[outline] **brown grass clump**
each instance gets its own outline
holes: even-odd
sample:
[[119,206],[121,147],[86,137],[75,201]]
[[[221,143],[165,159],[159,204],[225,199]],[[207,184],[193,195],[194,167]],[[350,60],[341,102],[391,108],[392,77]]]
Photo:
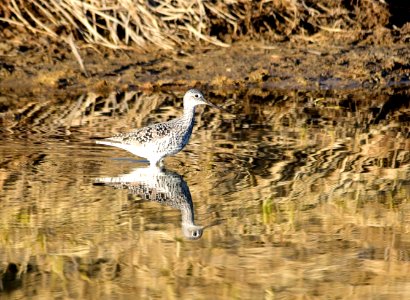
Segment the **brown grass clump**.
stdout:
[[205,10],[205,4],[200,1],[154,1],[145,3],[145,1],[113,0],[109,1],[47,0],[34,1],[14,0],[8,0],[3,11],[1,21],[6,22],[13,26],[23,27],[34,33],[45,34],[54,38],[59,38],[61,33],[72,32],[77,39],[81,39],[89,43],[102,45],[111,48],[126,48],[132,45],[143,47],[150,44],[167,49],[173,48],[174,46],[186,43],[191,39],[201,39],[222,46],[227,45],[210,36],[205,34],[208,20]]
[[0,11],[0,27],[23,28],[34,34],[43,34],[58,40],[73,35],[75,39],[116,49],[154,46],[165,49],[172,49],[179,46],[195,44],[200,41],[226,47],[231,41],[243,36],[248,36],[271,41],[286,40],[293,36],[305,38],[319,33],[342,33],[349,32],[349,37],[359,37],[376,28],[385,26],[389,21],[390,13],[383,1],[370,0],[348,1],[287,0],[275,1],[199,1],[179,0],[175,1],[159,0],[152,1],[132,0],[109,0],[105,1],[93,0],[5,0]]

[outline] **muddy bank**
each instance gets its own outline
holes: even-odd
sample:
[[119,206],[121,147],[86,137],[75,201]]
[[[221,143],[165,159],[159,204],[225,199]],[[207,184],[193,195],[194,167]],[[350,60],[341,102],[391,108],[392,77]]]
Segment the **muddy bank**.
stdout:
[[229,48],[221,48],[214,46],[192,48],[178,52],[154,51],[146,53],[139,53],[128,51],[89,48],[84,45],[79,51],[88,76],[84,75],[78,62],[69,48],[64,45],[26,44],[9,44],[7,54],[0,57],[0,94],[16,97],[35,95],[39,98],[67,94],[73,95],[93,91],[102,92],[134,90],[181,89],[192,86],[215,90],[227,90],[256,87],[270,90],[279,89],[323,90],[332,89],[370,89],[380,87],[410,85],[410,48],[405,44],[351,46],[314,45],[287,43],[266,44],[249,41],[235,43]]
[[54,95],[76,95],[91,91],[103,92],[135,90],[184,89],[190,86],[197,86],[205,90],[231,90],[257,88],[268,90],[282,89],[323,90],[368,89],[410,85],[410,36],[409,7],[392,1],[287,1],[221,2],[215,3],[204,1],[186,2],[152,1],[142,4],[137,1],[114,1],[109,5],[102,3],[71,2],[63,7],[50,0],[43,0],[31,6],[24,1],[8,2],[0,9],[0,94],[18,98],[34,96],[40,99]]

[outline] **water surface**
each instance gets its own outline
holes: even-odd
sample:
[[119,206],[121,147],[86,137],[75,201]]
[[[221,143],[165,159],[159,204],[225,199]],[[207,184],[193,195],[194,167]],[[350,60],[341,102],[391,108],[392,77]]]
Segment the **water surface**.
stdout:
[[120,131],[170,119],[181,114],[181,102],[172,94],[150,94],[135,92],[103,96],[90,93],[74,99],[53,99],[34,104],[28,103],[2,115],[2,142],[0,146],[0,247],[0,299],[48,298],[135,299],[136,294],[142,298],[222,299],[229,298],[258,299],[293,298],[404,299],[410,295],[410,156],[408,91],[343,92],[271,92],[251,90],[223,95],[207,93],[209,100],[233,113],[220,113],[209,108],[199,108],[193,135],[187,147],[177,155],[166,159],[164,171],[150,172],[143,161],[122,150],[94,144],[93,139],[111,135]]

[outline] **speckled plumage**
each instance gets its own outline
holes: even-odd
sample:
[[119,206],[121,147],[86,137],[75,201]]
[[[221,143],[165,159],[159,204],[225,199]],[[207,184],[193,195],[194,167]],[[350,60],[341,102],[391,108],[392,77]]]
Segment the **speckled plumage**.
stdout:
[[103,144],[118,147],[128,151],[140,157],[146,158],[150,161],[150,165],[154,166],[161,162],[164,157],[175,154],[182,150],[188,142],[191,135],[194,123],[195,106],[205,104],[216,107],[206,100],[200,91],[192,89],[185,93],[183,100],[184,102],[184,112],[182,116],[167,122],[153,124],[127,133],[123,133],[103,140],[97,141],[98,144]]

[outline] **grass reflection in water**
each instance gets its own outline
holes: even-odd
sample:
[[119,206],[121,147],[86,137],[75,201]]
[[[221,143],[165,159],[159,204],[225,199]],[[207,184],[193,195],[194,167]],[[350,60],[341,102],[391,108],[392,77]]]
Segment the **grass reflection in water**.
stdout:
[[[166,94],[125,93],[104,98],[93,94],[77,98],[76,102],[49,100],[37,107],[20,103],[21,107],[8,113],[9,119],[1,129],[5,142],[0,145],[0,208],[0,268],[2,275],[1,298],[15,299],[36,294],[44,298],[60,295],[75,298],[112,298],[117,295],[159,298],[264,298],[326,297],[373,298],[383,295],[390,298],[403,297],[409,293],[410,205],[409,132],[407,91],[394,91],[359,93],[347,92],[272,92],[251,90],[216,94],[209,99],[216,104],[224,103],[237,117],[232,117],[203,109],[196,126],[211,130],[196,130],[184,151],[166,161],[168,170],[145,176],[134,162],[124,159],[129,154],[93,145],[89,138],[110,135],[125,129],[168,120],[179,114],[177,97]],[[199,240],[184,240],[184,225],[207,226]],[[157,200],[166,198],[172,188],[183,192],[172,205],[159,205]],[[122,188],[113,189],[93,184],[96,178],[105,178],[103,183]],[[147,192],[149,201],[138,201],[133,189],[139,194]],[[36,114],[19,114],[23,110],[35,110]],[[195,222],[192,213],[192,198],[195,203]],[[161,185],[160,180],[169,181],[170,185]],[[150,177],[149,182],[142,180],[140,176]]]

